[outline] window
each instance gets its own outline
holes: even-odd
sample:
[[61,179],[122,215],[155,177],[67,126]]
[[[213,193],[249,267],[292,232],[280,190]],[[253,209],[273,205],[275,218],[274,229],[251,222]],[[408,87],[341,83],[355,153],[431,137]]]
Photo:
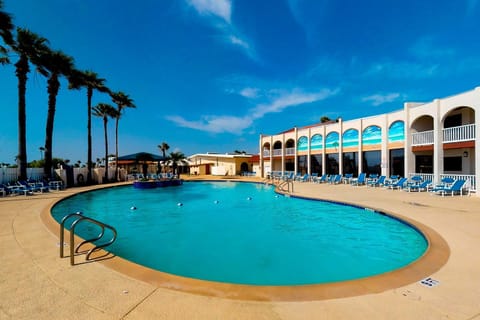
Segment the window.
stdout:
[[444,157],[444,167],[443,171],[457,171],[461,172],[462,170],[462,157],[458,156],[454,157]]
[[462,115],[460,114],[455,114],[457,115],[452,115],[445,118],[444,123],[444,128],[448,128],[460,126],[462,125]]
[[379,151],[366,151],[364,152],[363,153],[363,161],[362,172],[365,172],[367,175],[372,174],[380,174],[381,172],[381,152]]
[[345,152],[347,153],[343,153],[343,173],[345,174],[349,174],[347,173],[353,174],[356,176],[358,172],[358,161],[357,152]]

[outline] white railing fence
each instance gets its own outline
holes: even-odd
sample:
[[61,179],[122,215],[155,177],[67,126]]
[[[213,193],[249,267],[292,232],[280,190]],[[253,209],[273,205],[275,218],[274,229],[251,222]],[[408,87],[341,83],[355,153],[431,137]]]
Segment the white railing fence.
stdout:
[[429,145],[434,143],[434,132],[435,131],[431,130],[430,131],[426,131],[414,133],[412,135],[412,146]]
[[[13,183],[18,180],[19,172],[19,168],[0,168],[0,183]],[[87,174],[87,168],[73,168],[73,173],[74,185],[81,185],[86,182]],[[29,180],[38,181],[42,180],[44,175],[43,168],[27,168],[27,177]],[[102,183],[104,175],[105,168],[92,168],[92,178],[94,183]],[[67,178],[65,169],[55,169],[56,176],[60,177],[60,178],[66,185]],[[126,173],[125,169],[119,168],[119,181],[125,181],[126,177]],[[112,182],[115,177],[115,167],[109,167],[109,178]]]
[[476,192],[476,177],[475,175],[455,174],[441,174],[441,179],[446,178],[451,178],[455,180],[458,179],[466,180],[466,182],[465,187],[470,189],[470,191]]
[[465,180],[466,180],[466,185],[464,186],[470,190],[470,191],[475,192],[476,192],[476,176],[474,175],[458,174],[440,174],[440,181],[436,181],[433,174],[419,173],[410,173],[408,174],[409,178],[410,178],[414,176],[421,176],[423,181],[428,180],[433,181],[434,185],[440,183],[442,179],[446,178],[450,178],[454,180],[460,179]]
[[285,149],[286,153],[284,154],[289,155],[294,155],[295,153],[295,147],[291,148],[287,148]]
[[270,157],[270,151],[268,150],[264,150],[263,152],[263,156],[266,157]]
[[409,177],[408,178],[410,179],[414,176],[418,176],[422,177],[422,181],[426,181],[428,180],[434,182],[434,174],[420,173],[409,173]]
[[470,125],[465,125],[456,127],[448,128],[443,129],[443,141],[446,142],[455,142],[468,141],[475,140],[475,124],[468,124]]
[[273,152],[273,156],[281,156],[282,154],[282,149],[274,149]]

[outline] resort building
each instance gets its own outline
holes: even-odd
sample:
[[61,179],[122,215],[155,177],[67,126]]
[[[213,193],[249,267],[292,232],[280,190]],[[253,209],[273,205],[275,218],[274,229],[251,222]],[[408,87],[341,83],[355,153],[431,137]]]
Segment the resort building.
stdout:
[[258,156],[249,154],[239,153],[241,154],[233,153],[225,153],[227,154],[209,152],[204,154],[195,154],[188,157],[190,172],[191,175],[210,175],[231,176],[249,174],[256,175],[259,168],[258,165]]
[[465,179],[471,191],[476,192],[476,183],[480,178],[480,141],[475,138],[479,136],[480,119],[474,115],[480,111],[480,86],[471,91],[425,103],[404,103],[403,109],[388,113],[346,121],[339,119],[335,122],[321,123],[299,128],[295,127],[278,134],[269,135],[261,134],[259,143],[261,176],[265,177],[271,172],[306,174],[314,175],[331,174],[352,174],[356,176],[362,172],[387,176],[396,175],[407,177],[419,175],[434,182],[439,182],[443,178]]

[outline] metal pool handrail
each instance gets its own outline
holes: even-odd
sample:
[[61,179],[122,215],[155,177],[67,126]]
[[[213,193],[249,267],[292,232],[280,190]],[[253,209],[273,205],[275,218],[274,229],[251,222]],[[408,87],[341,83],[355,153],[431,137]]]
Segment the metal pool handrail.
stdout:
[[[105,229],[110,229],[113,233],[113,237],[109,240],[102,244],[96,245],[86,253],[86,260],[89,260],[91,254],[96,251],[102,248],[106,247],[110,245],[116,240],[117,236],[117,232],[115,228],[109,225],[89,217],[85,216],[79,212],[66,215],[62,220],[60,224],[60,257],[63,258],[64,256],[64,236],[65,224],[68,219],[72,217],[77,217],[70,226],[70,264],[73,265],[75,264],[74,259],[75,255],[78,251],[80,247],[87,243],[92,243],[95,241],[102,239],[105,234]],[[76,225],[83,221],[89,222],[98,226],[101,228],[101,232],[96,237],[82,241],[79,245],[75,247],[75,242],[74,238]]]

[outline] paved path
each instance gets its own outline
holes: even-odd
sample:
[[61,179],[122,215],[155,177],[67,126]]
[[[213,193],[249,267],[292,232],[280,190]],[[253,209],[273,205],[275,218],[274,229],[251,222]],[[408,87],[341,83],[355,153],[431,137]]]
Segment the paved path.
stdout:
[[397,213],[429,226],[443,236],[450,249],[450,257],[446,264],[430,276],[440,282],[437,286],[430,288],[423,286],[416,281],[401,287],[387,290],[380,293],[318,301],[292,302],[265,302],[233,300],[188,293],[164,288],[135,279],[111,269],[100,263],[89,263],[70,267],[68,259],[58,258],[59,243],[58,236],[49,231],[41,219],[41,213],[59,199],[82,189],[72,189],[26,197],[22,196],[0,198],[0,319],[350,319],[480,319],[480,197],[442,197],[421,193],[414,193],[338,185],[320,185],[308,183],[296,183],[293,194],[356,203],[364,206]]

